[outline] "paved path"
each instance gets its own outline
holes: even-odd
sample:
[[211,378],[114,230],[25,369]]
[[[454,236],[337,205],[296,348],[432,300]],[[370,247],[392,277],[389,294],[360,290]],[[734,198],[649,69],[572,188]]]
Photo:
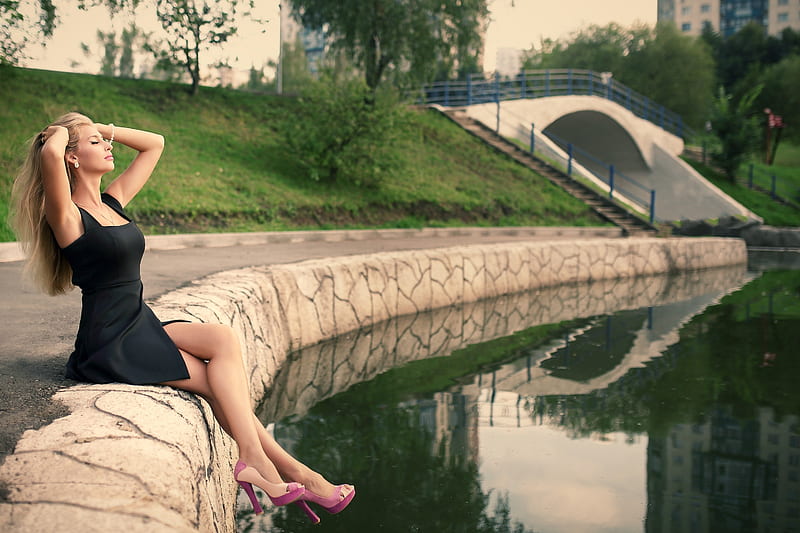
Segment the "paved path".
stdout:
[[[612,227],[598,228],[474,228],[411,230],[296,232],[241,234],[163,236],[148,238],[148,248],[141,267],[145,299],[151,300],[194,280],[216,272],[255,265],[289,263],[309,259],[380,252],[539,239],[580,239],[596,237],[620,237],[620,229]],[[63,377],[64,366],[72,347],[80,313],[80,290],[75,290],[61,297],[50,297],[39,293],[22,281],[22,267],[16,245],[0,242],[0,293],[4,296],[0,310],[0,461],[11,452],[23,430],[39,427],[64,413],[63,408],[53,403],[50,399],[56,390],[75,383]]]

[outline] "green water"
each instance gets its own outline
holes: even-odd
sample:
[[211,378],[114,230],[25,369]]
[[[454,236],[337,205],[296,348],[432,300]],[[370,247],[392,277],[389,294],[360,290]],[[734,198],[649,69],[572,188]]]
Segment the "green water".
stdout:
[[[275,437],[296,455],[334,481],[354,483],[358,496],[346,511],[334,517],[321,512],[322,524],[313,527],[296,507],[270,509],[257,519],[243,505],[239,514],[239,531],[446,532],[701,532],[800,531],[800,270],[750,272],[732,287],[657,306],[641,307],[541,324],[379,371],[368,380],[346,384],[346,389],[300,409],[301,414],[282,416],[274,425]],[[315,372],[333,360],[365,366],[355,345],[376,342],[358,333],[316,350]],[[388,355],[401,360],[403,345],[396,345]],[[266,399],[264,413],[279,412]],[[345,360],[330,355],[345,349]]]

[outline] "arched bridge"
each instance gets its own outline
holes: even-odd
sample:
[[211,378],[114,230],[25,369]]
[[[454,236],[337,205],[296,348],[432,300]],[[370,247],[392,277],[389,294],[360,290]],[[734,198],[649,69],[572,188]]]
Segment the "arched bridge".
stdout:
[[564,70],[526,71],[511,79],[469,77],[466,81],[434,83],[423,88],[422,102],[451,108],[457,107],[503,136],[514,139],[532,148],[536,157],[561,163],[568,172],[582,175],[616,198],[645,214],[649,212],[651,199],[655,202],[653,211],[657,220],[667,221],[714,218],[727,215],[739,215],[754,219],[760,218],[724,193],[678,157],[682,153],[687,129],[679,116],[615,81],[606,73],[570,69]]

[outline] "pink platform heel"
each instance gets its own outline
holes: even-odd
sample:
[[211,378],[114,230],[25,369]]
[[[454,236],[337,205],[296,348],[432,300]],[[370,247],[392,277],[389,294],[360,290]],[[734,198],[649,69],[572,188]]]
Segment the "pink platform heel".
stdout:
[[354,498],[355,494],[355,487],[342,499],[341,495],[345,485],[339,485],[335,487],[334,495],[326,498],[320,496],[308,490],[294,503],[303,510],[313,524],[318,524],[321,520],[310,507],[307,502],[312,502],[320,506],[331,514],[337,514],[346,508]]
[[310,508],[306,501],[302,500],[298,500],[293,503],[296,505],[306,514],[309,519],[314,525],[318,524],[322,521],[317,514]]
[[[256,496],[252,486],[254,484],[264,491],[275,506],[282,506],[293,502],[304,495],[305,491],[304,487],[298,483],[272,483],[263,478],[255,468],[247,466],[244,462],[238,460],[234,470],[234,477],[239,484],[245,491],[249,498],[253,507],[254,513],[259,514],[264,512]],[[283,489],[285,493],[273,496],[273,494]]]

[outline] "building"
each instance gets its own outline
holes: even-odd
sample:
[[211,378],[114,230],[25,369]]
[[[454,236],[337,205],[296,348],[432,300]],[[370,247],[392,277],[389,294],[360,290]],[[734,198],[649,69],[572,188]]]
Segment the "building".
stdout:
[[710,24],[715,31],[724,36],[731,36],[748,23],[755,22],[763,26],[769,35],[777,35],[787,28],[800,30],[800,0],[658,0],[657,9],[657,21],[673,21],[682,32],[691,35],[700,35],[705,24]]
[[308,67],[310,72],[315,75],[318,73],[325,55],[326,47],[326,41],[324,32],[320,29],[309,28],[304,26],[297,20],[291,16],[291,4],[286,0],[281,6],[280,15],[280,34],[281,48],[286,43],[294,43],[299,40],[301,42],[308,61]]

